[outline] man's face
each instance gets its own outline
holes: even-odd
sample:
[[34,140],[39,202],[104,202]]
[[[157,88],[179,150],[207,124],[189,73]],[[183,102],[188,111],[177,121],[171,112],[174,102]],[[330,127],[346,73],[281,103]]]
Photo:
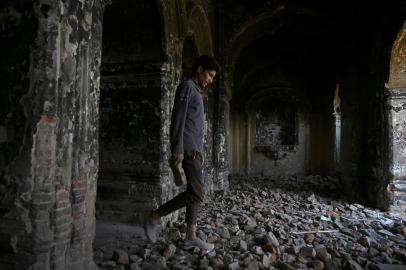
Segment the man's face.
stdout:
[[199,66],[198,69],[197,75],[197,79],[202,86],[205,87],[211,84],[213,81],[216,75],[216,71],[214,70],[204,70],[202,66]]

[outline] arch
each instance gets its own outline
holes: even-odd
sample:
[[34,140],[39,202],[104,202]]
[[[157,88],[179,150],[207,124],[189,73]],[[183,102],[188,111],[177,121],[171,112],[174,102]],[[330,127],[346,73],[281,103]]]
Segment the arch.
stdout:
[[294,88],[286,87],[266,87],[260,90],[247,101],[245,108],[247,113],[251,113],[262,101],[272,98],[279,98],[283,99],[289,97],[291,103],[295,105],[298,109],[298,112],[305,113],[309,106],[309,102],[301,92]]
[[269,65],[269,64],[267,65],[261,65],[252,69],[243,76],[234,90],[232,102],[237,103],[248,100],[254,95],[256,95],[257,91],[262,91],[262,89],[269,89],[270,86],[273,89],[277,88],[290,89],[304,89],[305,86],[303,85],[302,80],[298,80],[298,78],[301,78],[301,74],[292,70],[287,67],[278,68],[278,66]]
[[[261,101],[255,111],[254,123],[255,134],[253,142],[254,146],[269,147],[283,145],[289,145],[292,149],[293,146],[298,144],[298,116],[297,107],[292,103],[290,99],[285,97],[281,98],[275,97],[271,97]],[[274,129],[277,124],[278,128]]]
[[[260,166],[266,166],[269,161],[265,161],[259,152],[264,152],[266,156],[272,152],[271,159],[274,158],[273,154],[279,153],[284,156],[289,156],[289,160],[293,159],[297,160],[296,172],[302,173],[306,170],[308,159],[308,146],[306,138],[308,138],[309,134],[308,126],[309,102],[300,89],[284,86],[269,85],[260,87],[256,85],[255,93],[245,99],[247,100],[242,107],[234,107],[233,118],[234,123],[232,127],[230,136],[232,153],[237,153],[231,160],[232,173],[245,173],[249,174],[258,172]],[[278,149],[262,145],[256,145],[256,116],[260,107],[267,101],[276,99],[290,105],[295,110],[295,127],[294,144],[280,145]],[[283,160],[281,169],[274,172],[282,173],[287,168],[288,164]],[[269,168],[264,171],[268,171]]]
[[191,2],[190,3],[194,5],[189,8],[187,24],[188,26],[187,36],[193,36],[195,41],[197,51],[199,55],[206,54],[213,55],[213,46],[210,25],[206,13],[202,7]]
[[163,36],[162,44],[164,52],[167,58],[176,59],[180,59],[182,51],[182,37],[186,35],[187,29],[187,15],[186,6],[183,0],[178,0],[170,1],[160,0],[159,5],[161,13],[162,22]]
[[206,13],[202,6],[190,1],[181,0],[169,1],[160,0],[159,2],[163,20],[163,43],[164,53],[166,56],[175,60],[181,58],[184,42],[187,38],[191,38],[195,41],[197,53],[200,54],[208,54],[213,55],[213,45],[210,24]]
[[[259,111],[265,108],[264,105],[269,102],[274,102],[276,99],[278,104],[273,104],[275,105],[270,107],[278,107],[282,104],[287,107],[294,108],[293,111],[295,111],[295,128],[294,139],[295,143],[291,143],[297,145],[298,143],[298,135],[297,133],[298,129],[297,114],[306,115],[308,106],[307,107],[307,102],[301,93],[301,92],[296,89],[291,88],[287,87],[267,87],[259,90],[256,94],[251,97],[246,104],[245,109],[248,116],[248,121],[256,123],[256,119],[254,119]],[[249,123],[249,125],[255,127],[256,130],[258,125]]]
[[243,48],[244,48],[253,41],[265,35],[271,34],[277,31],[282,25],[282,23],[277,21],[278,19],[285,9],[285,6],[278,6],[273,10],[262,13],[245,22],[238,30],[234,33],[229,42],[229,46],[225,50],[226,59],[224,77],[225,75],[225,86],[226,94],[230,97],[232,96],[233,82],[233,76],[234,72],[235,64]]
[[406,87],[406,21],[405,21],[402,28],[397,37],[392,49],[390,64],[389,85],[390,89],[397,88]]

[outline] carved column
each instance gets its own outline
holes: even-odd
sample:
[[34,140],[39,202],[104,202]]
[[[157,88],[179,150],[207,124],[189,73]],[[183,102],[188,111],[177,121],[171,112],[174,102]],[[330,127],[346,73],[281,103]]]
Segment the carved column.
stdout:
[[6,221],[0,220],[0,225],[7,225],[10,230],[9,238],[1,237],[0,269],[30,269],[34,270],[59,269],[96,269],[93,259],[93,242],[95,227],[95,206],[98,165],[98,148],[99,88],[101,53],[102,20],[105,1],[50,1],[40,0],[34,5],[35,15],[38,21],[37,35],[29,61],[30,71],[30,82],[29,91],[21,100],[26,120],[24,139],[18,154],[9,166],[7,178],[11,185],[16,185],[16,195]]

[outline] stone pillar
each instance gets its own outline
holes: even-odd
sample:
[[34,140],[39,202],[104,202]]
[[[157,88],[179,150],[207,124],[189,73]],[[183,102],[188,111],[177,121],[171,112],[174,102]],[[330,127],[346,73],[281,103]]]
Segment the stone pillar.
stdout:
[[220,94],[218,102],[218,124],[216,137],[217,137],[216,143],[216,147],[217,151],[215,152],[217,156],[216,158],[217,162],[217,179],[214,189],[217,190],[223,190],[228,189],[229,185],[228,179],[229,171],[229,153],[228,155],[229,147],[229,110],[229,100],[224,94]]
[[251,150],[252,146],[251,143],[252,139],[253,117],[253,112],[247,110],[246,115],[246,123],[244,127],[245,128],[246,136],[246,141],[245,145],[246,149],[245,148],[246,158],[246,175],[250,175],[251,173],[251,160],[252,155]]
[[392,152],[389,171],[391,176],[389,180],[388,190],[390,199],[389,205],[390,211],[398,211],[403,213],[406,209],[406,87],[404,88],[395,88],[389,89],[388,107],[389,109],[389,147],[391,148],[390,153]]
[[339,171],[340,167],[340,160],[341,140],[341,114],[336,112],[332,115],[334,115],[335,123],[335,143],[334,158],[335,170],[338,171]]
[[[160,158],[160,176],[161,196],[153,207],[154,208],[170,200],[180,192],[180,188],[175,185],[173,179],[173,175],[170,171],[168,161],[171,154],[170,145],[170,126],[172,109],[177,86],[180,83],[182,71],[181,66],[174,61],[169,61],[162,64],[161,86],[161,119],[160,142],[160,147],[161,151]],[[178,211],[175,212],[163,218],[162,221],[165,225],[169,220],[176,220],[178,216]]]
[[29,91],[19,100],[23,107],[26,121],[23,141],[18,155],[8,167],[6,177],[9,184],[15,187],[14,207],[7,215],[0,218],[0,225],[15,222],[18,226],[9,226],[10,237],[1,239],[1,246],[10,246],[9,252],[0,252],[0,269],[29,269],[36,270],[59,269],[96,269],[93,259],[93,242],[95,226],[95,212],[96,187],[98,168],[98,114],[102,24],[104,0],[86,1],[75,0],[69,1],[58,1],[40,0],[35,3],[34,8],[38,23],[36,43],[30,57],[30,82]]

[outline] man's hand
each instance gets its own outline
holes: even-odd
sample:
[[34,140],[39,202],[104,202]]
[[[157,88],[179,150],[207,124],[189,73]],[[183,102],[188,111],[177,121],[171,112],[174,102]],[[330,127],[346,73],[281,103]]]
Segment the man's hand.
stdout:
[[184,154],[182,153],[176,153],[174,154],[173,155],[173,156],[175,160],[175,165],[176,167],[179,163],[181,164],[184,158]]

